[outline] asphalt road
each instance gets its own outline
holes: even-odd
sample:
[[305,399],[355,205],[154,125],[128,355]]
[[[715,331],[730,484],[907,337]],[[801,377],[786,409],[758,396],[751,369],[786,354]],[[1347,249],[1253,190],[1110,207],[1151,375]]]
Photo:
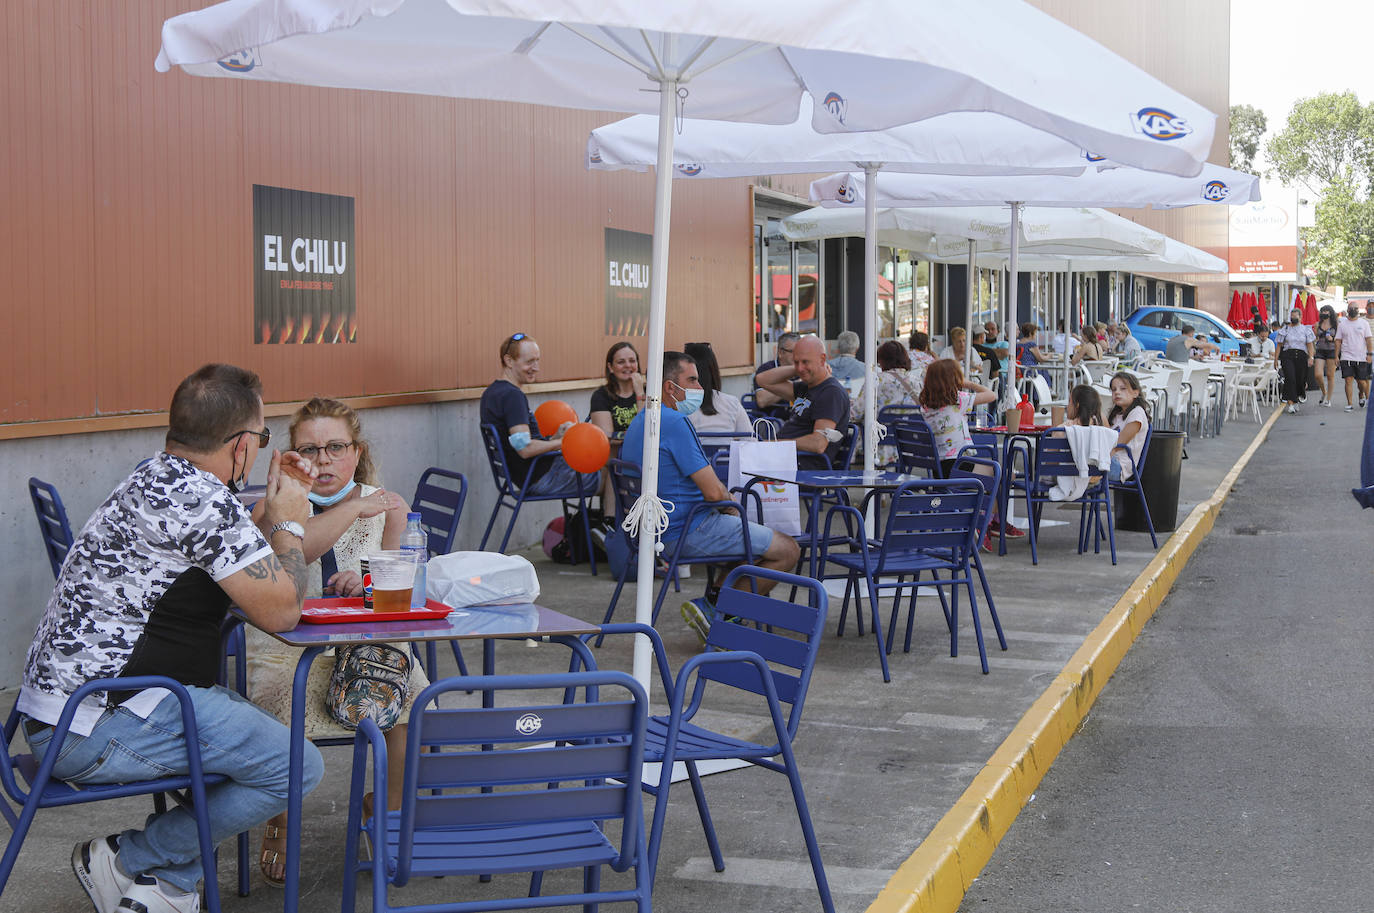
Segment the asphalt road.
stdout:
[[1311,401],[1298,418],[1283,415],[1239,481],[1209,536],[1109,683],[1078,735],[1067,745],[961,905],[966,913],[1055,911],[1374,911],[1374,795],[1368,783],[1374,684],[1370,594],[1374,591],[1374,512],[1361,512],[1349,494],[1357,476],[1363,409],[1347,416],[1337,407],[1319,410]]

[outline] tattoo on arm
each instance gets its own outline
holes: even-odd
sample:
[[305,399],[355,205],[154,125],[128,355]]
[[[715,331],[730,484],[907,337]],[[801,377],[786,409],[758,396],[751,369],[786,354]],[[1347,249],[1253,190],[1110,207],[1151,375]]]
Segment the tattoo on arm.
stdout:
[[291,578],[295,587],[297,603],[304,599],[307,588],[307,563],[300,548],[293,547],[274,557],[274,564],[279,560],[279,564]]
[[245,570],[249,577],[259,580],[269,579],[275,583],[278,578],[278,573],[281,569],[281,565],[275,555],[270,555],[249,566]]

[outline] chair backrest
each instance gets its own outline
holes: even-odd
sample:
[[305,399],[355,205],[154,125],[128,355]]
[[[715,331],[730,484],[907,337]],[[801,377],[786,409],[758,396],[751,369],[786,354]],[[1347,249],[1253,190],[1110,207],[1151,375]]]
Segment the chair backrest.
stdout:
[[28,485],[46,553],[55,579],[60,573],[62,564],[73,543],[73,535],[69,524],[65,507],[55,486],[32,476],[28,481]]
[[858,423],[850,421],[846,426],[838,457],[831,468],[848,469],[852,464],[854,456],[862,438],[862,426]]
[[429,467],[421,474],[410,509],[421,514],[420,522],[428,537],[428,549],[429,557],[447,554],[452,550],[468,489],[467,480],[462,474],[437,467]]
[[1078,476],[1079,471],[1063,428],[1055,427],[1042,434],[1036,449],[1034,477],[1042,484],[1053,484],[1055,479],[1062,476]]
[[481,424],[481,434],[494,482],[499,492],[513,492],[515,487],[510,475],[498,429],[494,424]]
[[[820,581],[752,566],[741,566],[728,573],[716,601],[717,617],[738,619],[712,623],[704,650],[747,651],[758,654],[770,667],[772,681],[780,704],[787,705],[787,731],[794,739],[823,634],[828,607],[828,596]],[[708,681],[758,694],[764,694],[763,683],[755,671],[736,664],[700,666],[695,691],[685,713],[689,718],[701,701]],[[796,587],[808,597],[805,604],[784,601],[733,587],[739,579],[772,580]]]
[[997,493],[1000,489],[1002,466],[998,460],[969,456],[959,456],[948,477],[952,480],[965,479],[973,480],[983,484],[985,489],[980,506],[979,516],[977,522],[977,537],[980,541],[990,524],[994,511]]
[[728,448],[719,448],[709,455],[712,467],[719,480],[723,483],[728,483],[729,477],[730,452]]
[[641,480],[640,467],[633,463],[617,459],[612,459],[607,462],[614,498],[614,516],[617,529],[621,528],[626,516],[641,493]]
[[[422,690],[410,715],[400,816],[396,879],[400,884],[409,878],[418,834],[467,827],[549,823],[578,820],[622,820],[619,856],[610,866],[622,872],[637,860],[642,845],[640,787],[648,702],[643,688],[627,674],[613,670],[570,674],[466,677],[448,678]],[[471,688],[496,692],[586,688],[587,703],[560,703],[558,696],[534,705],[450,709],[431,706],[443,694]],[[615,699],[602,699],[602,688],[616,691]]]
[[752,392],[740,396],[740,401],[751,421],[759,418],[763,416],[757,405],[755,396]]
[[889,556],[931,549],[950,550],[958,561],[965,561],[977,545],[974,538],[986,494],[985,486],[979,482],[962,479],[929,479],[904,483],[892,496],[881,546],[878,573],[882,573]]
[[924,471],[929,478],[940,478],[942,474],[939,453],[931,429],[921,416],[910,416],[894,423],[893,432],[897,449],[898,468],[900,472],[911,474]]

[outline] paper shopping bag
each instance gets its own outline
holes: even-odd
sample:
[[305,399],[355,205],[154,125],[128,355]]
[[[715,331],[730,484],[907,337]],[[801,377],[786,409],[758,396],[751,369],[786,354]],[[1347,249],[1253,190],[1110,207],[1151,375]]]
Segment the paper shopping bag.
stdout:
[[[783,479],[794,479],[797,468],[795,441],[756,441],[732,441],[730,452],[729,485],[731,489],[744,487],[752,478],[750,473],[765,474]],[[759,483],[753,486],[762,500],[763,524],[776,531],[790,535],[799,535],[802,531],[799,493],[795,484]]]

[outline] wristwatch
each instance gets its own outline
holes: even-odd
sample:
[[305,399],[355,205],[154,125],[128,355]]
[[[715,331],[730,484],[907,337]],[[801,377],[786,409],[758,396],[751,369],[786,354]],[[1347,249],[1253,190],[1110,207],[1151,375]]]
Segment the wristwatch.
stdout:
[[305,531],[303,526],[299,523],[292,521],[282,521],[275,524],[270,528],[269,537],[279,531],[285,531],[298,538],[304,540]]

